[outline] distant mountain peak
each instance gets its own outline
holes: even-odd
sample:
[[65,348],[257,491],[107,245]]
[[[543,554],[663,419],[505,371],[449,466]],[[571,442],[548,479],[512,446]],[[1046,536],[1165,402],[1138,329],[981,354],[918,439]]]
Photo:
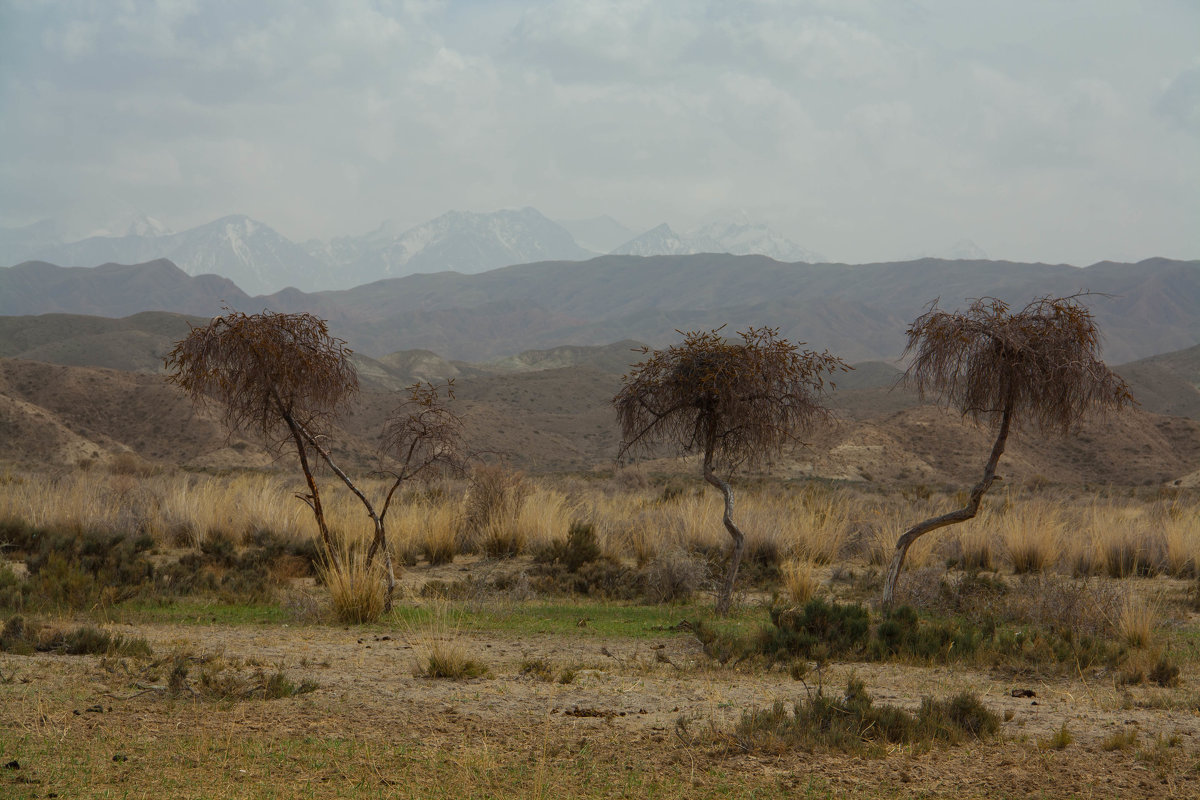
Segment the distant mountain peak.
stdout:
[[614,249],[612,254],[649,256],[656,255],[683,255],[701,253],[728,253],[732,255],[764,255],[779,261],[819,263],[825,260],[821,255],[800,246],[766,226],[745,221],[712,221],[687,234],[680,235],[664,223]]

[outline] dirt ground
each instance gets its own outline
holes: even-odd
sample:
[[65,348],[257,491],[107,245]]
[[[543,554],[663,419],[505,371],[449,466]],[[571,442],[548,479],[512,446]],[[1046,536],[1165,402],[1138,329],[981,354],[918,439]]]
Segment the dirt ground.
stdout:
[[[1101,678],[1026,681],[959,668],[836,663],[819,676],[828,691],[840,691],[853,668],[877,700],[915,708],[924,695],[944,696],[962,689],[977,691],[987,706],[1008,718],[998,739],[950,747],[899,747],[866,756],[809,752],[746,753],[727,734],[744,710],[801,698],[807,689],[783,672],[733,669],[713,664],[688,632],[664,632],[661,638],[638,640],[599,637],[582,628],[579,635],[525,635],[379,627],[370,630],[314,625],[113,626],[114,631],[147,638],[158,655],[180,649],[286,670],[292,678],[312,677],[320,688],[298,698],[226,704],[213,713],[200,702],[164,702],[161,691],[138,692],[136,681],[121,663],[92,657],[0,655],[0,725],[14,731],[52,731],[66,743],[128,730],[151,738],[211,728],[264,739],[346,737],[458,754],[480,746],[502,752],[539,750],[545,758],[569,761],[584,749],[599,762],[625,763],[702,784],[714,771],[799,792],[820,786],[824,796],[901,797],[1200,797],[1200,716],[1195,701],[1200,675],[1184,673],[1182,689],[1135,688],[1123,692]],[[486,677],[457,682],[417,677],[413,669],[436,638],[451,639],[490,670]],[[576,671],[567,684],[522,674],[522,666],[534,658]],[[1104,739],[1136,727],[1139,745],[1127,750],[1105,750]],[[1178,743],[1157,762],[1138,750],[1175,736]],[[1065,724],[1074,741],[1057,751],[1043,743]],[[1034,697],[1012,697],[1013,689],[1032,689]],[[11,775],[0,774],[0,796],[5,794]]]

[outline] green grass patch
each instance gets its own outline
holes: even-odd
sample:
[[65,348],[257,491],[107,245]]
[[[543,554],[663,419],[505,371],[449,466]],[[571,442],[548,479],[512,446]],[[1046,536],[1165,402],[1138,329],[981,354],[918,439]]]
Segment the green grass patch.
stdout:
[[259,603],[225,603],[217,601],[195,600],[188,599],[171,601],[135,599],[117,605],[107,611],[105,616],[116,621],[134,623],[153,623],[183,625],[266,625],[296,622],[291,611],[277,604]]
[[629,605],[606,602],[584,602],[572,601],[559,603],[509,604],[487,607],[465,603],[448,603],[443,606],[399,606],[384,623],[384,627],[398,626],[415,628],[437,623],[447,616],[453,619],[453,626],[459,630],[513,633],[635,638],[658,638],[671,635],[692,635],[696,620],[704,620],[704,625],[729,634],[752,631],[758,628],[761,610],[744,608],[726,618],[712,619],[711,606],[689,606]]

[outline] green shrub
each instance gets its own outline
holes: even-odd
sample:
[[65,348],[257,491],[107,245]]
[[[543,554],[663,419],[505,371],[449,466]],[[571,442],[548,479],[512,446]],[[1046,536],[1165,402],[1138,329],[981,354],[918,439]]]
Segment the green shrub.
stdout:
[[869,648],[869,655],[876,660],[885,660],[890,657],[905,656],[931,661],[936,660],[943,661],[975,653],[984,639],[990,639],[995,631],[995,625],[987,619],[982,626],[976,627],[963,618],[957,621],[929,619],[922,620],[910,606],[901,606],[889,612],[877,627]]
[[759,652],[776,661],[791,661],[797,657],[808,658],[819,656],[838,657],[861,652],[868,640],[870,620],[868,610],[860,605],[831,603],[815,597],[802,607],[773,607],[770,612],[771,626],[760,633],[758,645]]

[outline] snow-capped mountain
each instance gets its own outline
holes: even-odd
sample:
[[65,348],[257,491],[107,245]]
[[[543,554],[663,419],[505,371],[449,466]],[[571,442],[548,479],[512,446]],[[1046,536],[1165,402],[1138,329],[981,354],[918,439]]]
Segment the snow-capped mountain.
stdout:
[[124,237],[94,236],[79,241],[35,248],[19,257],[4,259],[12,262],[35,259],[63,266],[94,266],[106,263],[136,264],[166,257],[190,275],[213,273],[230,279],[249,294],[271,293],[290,286],[306,290],[331,288],[325,266],[301,247],[267,226],[243,215],[233,215],[178,233],[157,234],[152,231],[166,229],[151,219],[135,224]]
[[365,236],[336,238],[326,246],[318,244],[309,251],[316,256],[327,258],[341,271],[364,282],[411,274],[450,271],[473,274],[508,265],[550,260],[583,260],[599,254],[579,246],[568,231],[533,208],[528,207],[518,210],[503,210],[490,213],[451,211],[425,223],[401,231],[394,223],[387,223]]
[[665,223],[629,241],[612,251],[615,255],[683,255],[699,253],[728,253],[734,255],[762,254],[782,262],[803,262],[816,263],[824,260],[822,256],[798,245],[764,225],[728,222],[712,222],[688,234],[679,235]]

